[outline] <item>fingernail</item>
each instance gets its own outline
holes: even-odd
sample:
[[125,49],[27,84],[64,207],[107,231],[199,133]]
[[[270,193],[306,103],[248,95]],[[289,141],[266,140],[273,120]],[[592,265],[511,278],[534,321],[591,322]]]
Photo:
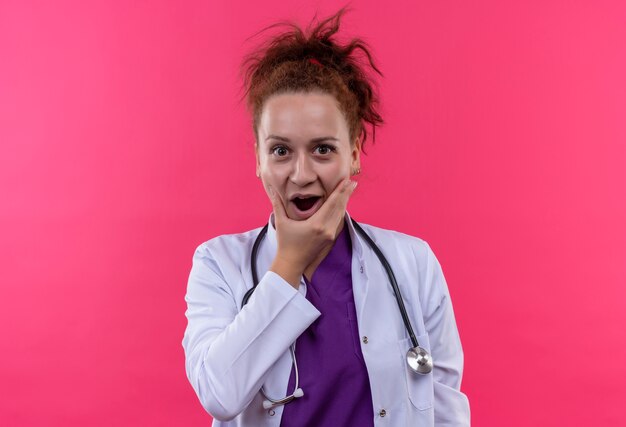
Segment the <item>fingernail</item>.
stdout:
[[356,188],[358,184],[358,183],[357,181],[353,181],[353,190],[356,189]]
[[273,198],[274,195],[274,191],[271,186],[268,186],[268,191]]
[[348,180],[347,178],[345,182],[344,180],[344,188],[349,188],[349,186],[355,181],[353,181],[348,178]]

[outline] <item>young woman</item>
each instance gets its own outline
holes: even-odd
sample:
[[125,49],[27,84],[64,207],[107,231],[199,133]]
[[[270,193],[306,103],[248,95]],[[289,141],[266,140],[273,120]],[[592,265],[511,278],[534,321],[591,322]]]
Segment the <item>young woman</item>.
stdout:
[[214,417],[214,426],[469,426],[469,402],[460,389],[463,365],[463,354],[448,289],[439,263],[427,243],[416,237],[353,221],[345,208],[357,184],[350,178],[360,172],[360,155],[367,136],[365,123],[374,127],[383,122],[375,108],[377,100],[370,81],[354,56],[357,49],[365,53],[372,68],[378,72],[364,43],[357,38],[344,46],[334,41],[344,9],[319,23],[306,34],[293,25],[244,62],[247,103],[252,113],[256,155],[256,171],[273,205],[267,226],[239,234],[218,236],[200,245],[194,254],[186,298],[188,324],[183,340],[188,378],[205,409]]

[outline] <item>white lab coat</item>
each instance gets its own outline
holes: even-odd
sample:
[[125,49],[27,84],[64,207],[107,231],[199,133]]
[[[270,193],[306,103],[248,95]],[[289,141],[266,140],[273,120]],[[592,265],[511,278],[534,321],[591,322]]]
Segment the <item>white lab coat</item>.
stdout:
[[[270,398],[285,397],[292,364],[289,347],[321,313],[305,298],[306,286],[303,279],[297,291],[278,275],[268,270],[276,254],[277,242],[271,214],[268,232],[259,249],[257,262],[260,281],[248,304],[241,310],[242,297],[252,285],[250,258],[252,246],[261,228],[243,233],[219,236],[201,244],[195,251],[186,294],[188,324],[182,342],[186,357],[186,373],[202,405],[214,418],[213,426],[280,426],[283,406],[268,411],[263,409],[262,384]],[[427,243],[419,238],[365,224],[360,224],[385,255],[394,272],[419,343],[432,354],[434,370],[428,375],[415,374],[407,367],[405,355],[412,345],[403,323],[387,274],[375,254],[354,228],[347,212],[345,216],[353,246],[352,261],[352,278],[358,325],[361,349],[368,371],[374,411],[372,415],[376,426],[470,426],[469,400],[460,390],[463,366],[463,353],[448,289],[439,263]]]

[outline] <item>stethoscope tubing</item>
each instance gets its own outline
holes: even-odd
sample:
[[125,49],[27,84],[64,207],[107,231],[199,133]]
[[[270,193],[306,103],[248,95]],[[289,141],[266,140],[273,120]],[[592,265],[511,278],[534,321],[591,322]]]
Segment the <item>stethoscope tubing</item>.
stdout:
[[[398,285],[392,269],[386,258],[380,249],[370,237],[352,217],[351,222],[357,231],[366,241],[375,253],[378,258],[385,269],[392,287],[397,303],[403,322],[412,343],[413,347],[419,347],[418,341],[415,335]],[[256,262],[258,250],[261,242],[268,231],[269,223],[262,228],[254,243],[251,254],[251,267],[253,279],[253,286],[245,294],[242,300],[242,307],[247,303],[259,282]]]
[[268,231],[269,223],[262,228],[254,243],[251,254],[251,267],[253,279],[253,286],[245,294],[242,300],[242,307],[246,305],[248,301],[255,289],[259,282],[256,263],[257,255],[260,244],[267,232]]
[[419,344],[415,335],[407,312],[404,303],[399,287],[392,269],[383,253],[370,237],[355,220],[351,218],[352,223],[355,228],[367,242],[375,253],[386,271],[393,289],[397,302],[398,307],[402,317],[403,322],[411,340],[413,347],[418,347]]
[[[366,241],[373,250],[387,273],[405,328],[409,335],[413,347],[407,353],[407,362],[410,368],[415,372],[421,374],[426,374],[432,371],[432,360],[427,351],[420,347],[412,327],[401,293],[391,266],[380,249],[370,237],[356,221],[351,218],[352,224],[357,231]],[[291,354],[295,372],[295,388],[293,393],[281,399],[275,399],[268,396],[263,387],[261,388],[261,392],[266,399],[263,403],[263,408],[268,409],[280,405],[286,404],[303,395],[303,391],[299,387],[299,378],[296,358],[295,355],[295,342],[290,347]],[[252,248],[250,261],[253,280],[253,285],[244,295],[242,299],[242,308],[246,305],[259,282],[256,262],[258,252],[261,242],[267,233],[269,226],[269,221],[261,230],[254,243]]]

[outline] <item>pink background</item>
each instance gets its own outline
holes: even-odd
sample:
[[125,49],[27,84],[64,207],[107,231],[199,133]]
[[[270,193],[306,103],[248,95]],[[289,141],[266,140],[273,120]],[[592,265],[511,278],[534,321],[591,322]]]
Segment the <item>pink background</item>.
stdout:
[[[262,27],[285,17],[306,24],[317,9],[325,17],[344,3],[325,2],[5,1],[0,2],[0,344],[0,423],[4,426],[208,425],[210,421],[186,379],[181,341],[186,324],[184,295],[193,252],[198,244],[218,234],[243,231],[263,225],[271,208],[255,176],[250,123],[239,97],[238,67],[242,54],[255,44],[244,40]],[[626,426],[626,307],[626,7],[623,1],[410,1],[354,1],[344,23],[345,34],[363,36],[371,45],[385,78],[380,81],[384,125],[365,159],[359,185],[348,210],[358,220],[416,235],[428,240],[441,261],[451,291],[466,358],[463,389],[469,397],[475,426]]]

